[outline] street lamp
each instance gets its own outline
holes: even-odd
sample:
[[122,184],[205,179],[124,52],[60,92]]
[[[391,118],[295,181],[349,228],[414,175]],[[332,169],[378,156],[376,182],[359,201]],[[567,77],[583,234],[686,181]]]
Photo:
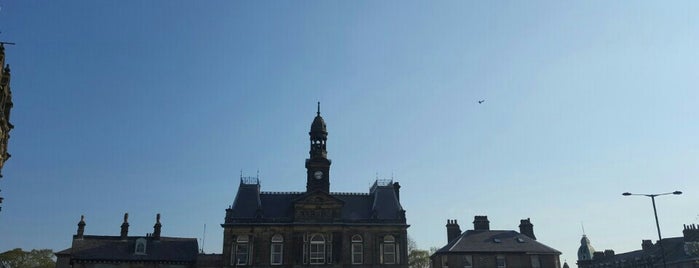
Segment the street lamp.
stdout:
[[621,195],[626,196],[630,196],[634,195],[639,196],[643,196],[650,197],[652,201],[654,213],[656,224],[659,240],[658,241],[659,244],[661,249],[661,255],[663,263],[663,267],[666,268],[665,252],[662,244],[662,240],[659,223],[657,213],[655,201],[655,197],[665,195],[669,195],[671,194],[676,195],[680,195],[683,193],[680,191],[676,191],[672,192],[656,194],[635,194],[627,192],[626,192]]

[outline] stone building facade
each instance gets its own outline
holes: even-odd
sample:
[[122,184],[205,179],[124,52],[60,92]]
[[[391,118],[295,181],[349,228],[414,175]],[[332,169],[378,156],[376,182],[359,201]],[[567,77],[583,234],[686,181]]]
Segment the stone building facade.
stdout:
[[[2,168],[4,167],[4,163],[10,158],[10,154],[8,152],[8,142],[10,137],[9,133],[14,127],[10,122],[10,113],[13,106],[10,84],[11,77],[9,64],[5,64],[5,50],[4,43],[0,43],[0,180],[2,177]],[[0,210],[3,199],[0,191]]]
[[533,225],[529,219],[520,220],[519,232],[512,230],[490,230],[488,216],[475,216],[473,229],[462,233],[456,220],[447,220],[447,244],[435,252],[431,257],[431,268],[504,268],[508,267],[527,268],[560,268],[560,252],[537,241],[533,231]]
[[301,192],[262,192],[259,178],[242,178],[233,203],[226,211],[225,222],[221,225],[224,229],[223,250],[223,263],[224,267],[379,267],[408,267],[407,250],[407,227],[405,211],[400,204],[400,186],[397,182],[377,180],[367,193],[339,193],[330,191],[330,161],[327,157],[327,128],[319,109],[310,129],[310,155],[306,162],[306,190]]

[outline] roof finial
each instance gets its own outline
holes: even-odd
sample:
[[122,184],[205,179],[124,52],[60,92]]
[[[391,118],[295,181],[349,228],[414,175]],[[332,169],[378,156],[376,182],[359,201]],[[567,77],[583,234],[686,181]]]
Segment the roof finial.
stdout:
[[320,116],[320,103],[318,100],[317,105],[317,116]]

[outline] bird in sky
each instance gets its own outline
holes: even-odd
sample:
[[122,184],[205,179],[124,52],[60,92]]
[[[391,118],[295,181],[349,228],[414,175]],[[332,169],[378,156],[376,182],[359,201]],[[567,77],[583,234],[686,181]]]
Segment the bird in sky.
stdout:
[[484,102],[485,102],[484,98],[483,100],[479,100],[478,103],[481,104]]

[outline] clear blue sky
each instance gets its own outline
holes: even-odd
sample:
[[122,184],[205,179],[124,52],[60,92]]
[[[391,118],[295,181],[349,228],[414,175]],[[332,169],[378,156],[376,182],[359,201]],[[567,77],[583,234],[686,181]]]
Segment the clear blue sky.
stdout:
[[224,209],[232,203],[241,173],[254,176],[259,168],[263,191],[303,191],[305,184],[304,160],[308,153],[308,131],[319,100],[329,129],[328,149],[332,164],[331,191],[366,192],[377,176],[400,181],[411,234],[422,249],[446,244],[446,219],[458,219],[464,230],[472,228],[473,215],[488,215],[493,229],[517,229],[520,219],[531,218],[538,240],[563,252],[562,259],[573,265],[582,232],[581,221],[596,250],[611,248],[621,252],[640,248],[641,239],[656,239],[651,203],[646,197],[621,197],[621,192],[661,192],[681,190],[686,194],[657,199],[664,236],[681,236],[682,224],[699,223],[699,89],[699,1],[644,2],[594,1],[273,1],[2,1],[0,5],[0,39],[18,43],[7,47],[7,62],[11,65],[14,103],[9,151],[13,156],[5,165],[0,186],[5,200],[0,217],[0,252],[17,247],[67,249],[81,214],[86,215],[86,234],[118,235],[123,212],[129,212],[133,236],[151,232],[156,213],[162,213],[163,235],[201,238],[206,223],[206,252],[221,252]]

